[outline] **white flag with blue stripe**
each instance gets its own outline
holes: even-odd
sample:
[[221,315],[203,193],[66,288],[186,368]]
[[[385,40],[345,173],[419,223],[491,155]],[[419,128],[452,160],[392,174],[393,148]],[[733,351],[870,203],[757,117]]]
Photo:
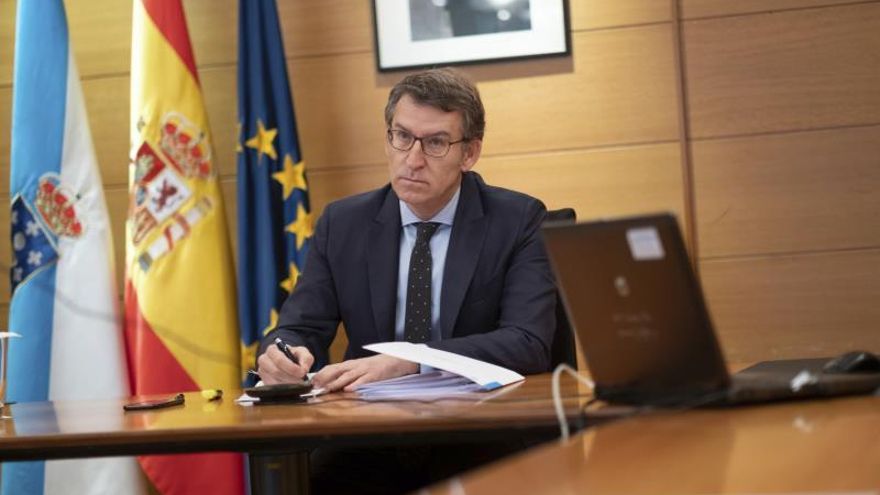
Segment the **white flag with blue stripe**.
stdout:
[[[29,0],[18,3],[13,94],[11,170],[10,175],[12,263],[9,329],[23,335],[9,344],[8,400],[21,402],[83,400],[128,396],[128,381],[122,339],[110,227],[98,166],[96,161],[78,75],[70,47],[65,11],[61,0]],[[116,458],[4,463],[2,467],[2,494],[23,494],[142,493],[142,478],[134,458]]]

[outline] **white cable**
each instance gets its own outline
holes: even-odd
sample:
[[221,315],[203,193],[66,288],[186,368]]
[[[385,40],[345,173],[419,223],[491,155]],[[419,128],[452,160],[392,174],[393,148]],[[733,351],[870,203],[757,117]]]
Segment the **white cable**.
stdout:
[[593,381],[578,374],[576,370],[564,363],[560,363],[553,371],[552,380],[552,393],[555,410],[560,427],[560,441],[565,443],[569,438],[569,426],[563,408],[559,382],[562,371],[566,371],[578,381],[588,387],[592,393],[595,386]]

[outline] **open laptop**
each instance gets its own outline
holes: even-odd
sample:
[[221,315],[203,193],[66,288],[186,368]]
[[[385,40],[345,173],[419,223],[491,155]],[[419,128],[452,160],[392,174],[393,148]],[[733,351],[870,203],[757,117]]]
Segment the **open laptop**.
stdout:
[[848,374],[826,374],[821,371],[827,359],[809,359],[766,361],[730,376],[697,279],[694,274],[675,217],[669,214],[654,215],[578,224],[548,224],[544,229],[544,236],[568,317],[578,338],[596,387],[597,398],[613,403],[692,406],[745,403],[824,396],[872,393],[880,387],[880,373]]

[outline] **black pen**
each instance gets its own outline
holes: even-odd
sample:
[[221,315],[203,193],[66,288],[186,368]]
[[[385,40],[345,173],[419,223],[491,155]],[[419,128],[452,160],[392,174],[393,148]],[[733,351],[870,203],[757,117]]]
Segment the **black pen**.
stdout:
[[276,337],[274,342],[277,348],[291,361],[295,364],[300,365],[295,357],[291,352],[285,342],[281,338]]

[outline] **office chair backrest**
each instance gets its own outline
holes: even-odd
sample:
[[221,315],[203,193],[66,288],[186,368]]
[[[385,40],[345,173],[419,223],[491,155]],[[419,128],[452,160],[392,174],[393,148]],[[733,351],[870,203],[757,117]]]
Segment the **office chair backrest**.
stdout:
[[[551,363],[553,369],[559,364],[564,363],[577,370],[577,361],[574,336],[571,326],[564,308],[558,288],[556,292],[557,297],[556,312],[556,329],[551,347]],[[548,210],[545,223],[555,223],[559,222],[572,223],[576,222],[576,211],[572,208],[563,208],[555,210]]]

